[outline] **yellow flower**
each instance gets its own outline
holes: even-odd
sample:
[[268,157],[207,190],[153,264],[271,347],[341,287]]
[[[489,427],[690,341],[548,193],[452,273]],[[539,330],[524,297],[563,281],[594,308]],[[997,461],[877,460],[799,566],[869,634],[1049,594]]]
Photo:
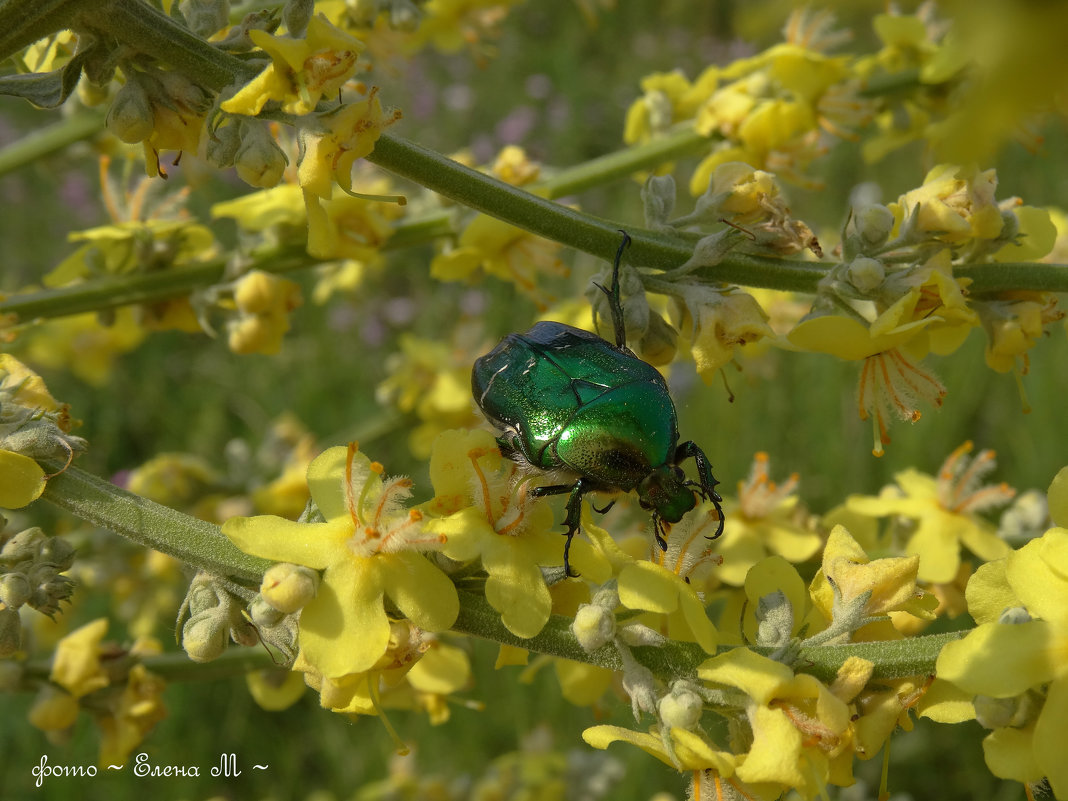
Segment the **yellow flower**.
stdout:
[[280,350],[283,336],[289,329],[288,313],[301,305],[300,287],[295,282],[260,270],[253,270],[238,279],[233,288],[233,300],[238,315],[227,322],[229,347],[235,354],[257,353],[275,354]]
[[281,102],[284,112],[300,115],[311,113],[321,98],[334,96],[354,73],[363,44],[328,21],[320,13],[309,20],[305,37],[275,36],[261,30],[250,30],[249,37],[272,58],[272,62],[261,73],[220,106],[224,112],[256,116],[269,101]]
[[[317,197],[331,199],[334,182],[348,192],[352,187],[352,169],[355,162],[371,153],[376,142],[384,129],[400,118],[400,112],[394,108],[387,113],[383,108],[376,87],[372,87],[363,100],[344,105],[335,111],[322,115],[318,119],[323,131],[319,133],[307,133],[304,139],[304,152],[298,167],[298,179],[307,200]],[[313,205],[309,201],[309,215]]]
[[[927,620],[934,620],[933,609],[937,602],[935,597],[916,587],[917,573],[920,562],[920,556],[892,557],[871,560],[843,526],[837,525],[830,533],[824,550],[822,564],[810,587],[810,594],[816,606],[828,621],[835,621],[836,613],[863,603],[863,608],[855,610],[856,620],[889,614],[893,620],[899,612]],[[851,640],[881,639],[899,636],[886,626],[875,622],[853,631]]]
[[363,196],[340,195],[336,197],[329,195],[322,199],[307,197],[308,242],[307,249],[310,254],[323,259],[354,259],[367,264],[376,265],[381,259],[381,248],[393,234],[395,220],[403,215],[403,205],[381,200],[390,189],[389,180],[362,181],[356,188]]
[[[488,574],[485,587],[486,600],[501,613],[502,623],[516,636],[529,638],[541,631],[549,617],[553,602],[539,565],[562,565],[563,547],[559,535],[553,531],[552,507],[530,496],[531,483],[520,474],[517,464],[502,457],[492,434],[484,430],[442,432],[435,441],[430,470],[436,496],[422,507],[433,516],[426,528],[447,538],[444,554],[463,563],[479,558]],[[595,562],[592,550],[578,539],[573,543],[570,562],[581,574],[603,577],[606,570]]]
[[[1068,718],[1068,530],[1055,527],[1002,560],[982,566],[970,580],[967,592],[969,608],[979,625],[962,640],[945,645],[936,664],[938,675],[976,697],[977,718],[994,731],[984,740],[984,753],[988,767],[997,776],[1031,784],[1047,778],[1056,798],[1068,798],[1068,764],[1065,760],[1064,720]],[[1051,488],[1050,495],[1064,494],[1064,482]],[[1064,497],[1051,498],[1051,502],[1063,507]]]
[[1019,292],[1013,297],[982,304],[985,313],[983,322],[988,334],[985,356],[987,365],[998,372],[1008,372],[1017,368],[1021,374],[1027,374],[1029,367],[1029,351],[1045,332],[1046,325],[1064,318],[1065,312],[1057,308],[1058,298],[1052,294]]
[[706,384],[711,384],[719,370],[733,359],[738,348],[774,335],[767,323],[767,316],[753,297],[745,292],[702,291],[699,286],[687,287],[685,297],[672,297],[674,316],[678,321],[676,327],[682,335],[689,339],[697,371]]
[[693,771],[710,770],[721,776],[729,778],[734,774],[738,757],[731,753],[717,748],[708,743],[700,734],[677,727],[671,727],[670,735],[673,754],[666,748],[659,726],[654,726],[646,733],[611,725],[598,725],[586,729],[582,735],[585,742],[595,748],[606,749],[612,742],[625,742],[634,745],[673,768],[680,764],[683,769]]
[[100,660],[102,651],[101,643],[107,631],[108,623],[107,618],[98,618],[63,637],[57,645],[49,678],[69,692],[74,698],[80,698],[94,691],[108,686],[109,680]]
[[353,445],[328,449],[309,466],[308,481],[312,497],[326,521],[321,523],[298,523],[271,516],[229,519],[221,529],[243,551],[272,560],[290,562],[325,571],[316,598],[305,606],[300,617],[299,645],[307,663],[327,680],[367,671],[383,656],[390,641],[390,623],[384,605],[386,595],[413,624],[429,631],[443,631],[453,624],[459,609],[455,587],[445,574],[418,552],[441,546],[442,538],[426,535],[422,514],[414,509],[406,511],[401,507],[410,494],[411,481],[403,478],[382,479],[382,466],[372,462]]
[[979,516],[979,512],[1009,502],[1016,492],[1006,484],[981,486],[982,477],[995,468],[994,452],[983,450],[970,461],[966,457],[973,447],[971,442],[965,442],[948,457],[935,478],[910,469],[895,474],[896,485],[883,490],[878,497],[852,496],[846,504],[851,511],[872,516],[900,515],[915,521],[915,528],[906,541],[905,553],[921,558],[917,577],[922,581],[944,584],[953,580],[960,564],[960,547],[964,545],[984,560],[1000,559],[1009,553],[1010,547],[996,536],[993,527]]
[[907,225],[910,230],[958,246],[975,239],[995,239],[1000,235],[1004,222],[994,196],[997,186],[996,171],[992,169],[980,172],[975,169],[946,164],[935,166],[926,176],[922,186],[903,194],[897,202],[888,205],[900,226]]
[[831,757],[836,755],[850,723],[850,711],[846,704],[810,674],[795,675],[789,667],[744,648],[737,648],[705,661],[698,669],[698,677],[708,685],[734,687],[749,696],[745,708],[746,734],[739,731],[736,736],[738,749],[745,752],[735,773],[745,783],[771,783],[784,789],[795,788],[805,797],[813,797],[829,779]]
[[[399,350],[387,357],[386,366],[388,376],[377,386],[376,395],[380,402],[391,404],[406,415],[414,413],[419,421],[408,434],[408,445],[413,454],[422,459],[430,456],[435,438],[446,429],[477,426],[481,421],[471,402],[470,377],[470,357],[467,350],[449,342],[427,339],[408,334],[400,334]],[[458,339],[464,336],[458,331]]]
[[479,214],[474,217],[459,236],[456,247],[435,256],[431,263],[431,274],[435,279],[450,281],[470,281],[478,270],[513,283],[543,309],[547,307],[551,299],[539,287],[542,272],[553,275],[567,275],[567,269],[557,257],[559,244],[534,235],[484,214]]
[[93,386],[100,386],[109,380],[119,356],[138,347],[146,335],[146,330],[137,322],[134,308],[126,307],[117,310],[109,325],[103,325],[97,314],[90,312],[52,320],[37,327],[29,336],[24,352],[26,360],[41,367],[68,369],[75,375]]
[[[148,671],[142,664],[136,664],[131,667],[124,686],[118,696],[108,707],[106,712],[95,714],[95,721],[101,733],[99,764],[103,766],[124,764],[132,752],[168,713],[161,699],[166,685],[162,679]],[[148,652],[159,653],[158,645]]]
[[803,562],[815,554],[821,543],[819,535],[806,524],[805,515],[796,492],[799,480],[796,474],[781,484],[771,481],[768,474],[768,457],[766,453],[756,453],[747,481],[738,483],[738,495],[736,504],[727,504],[726,517],[729,522],[715,548],[723,558],[723,564],[717,573],[723,582],[738,587],[745,583],[748,570],[770,553],[776,554],[793,563]]

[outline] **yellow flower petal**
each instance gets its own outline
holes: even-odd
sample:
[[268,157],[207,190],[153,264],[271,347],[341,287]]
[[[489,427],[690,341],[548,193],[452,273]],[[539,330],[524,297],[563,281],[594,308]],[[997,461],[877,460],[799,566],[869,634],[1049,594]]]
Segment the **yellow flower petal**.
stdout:
[[45,473],[35,460],[22,454],[0,449],[0,507],[8,509],[19,509],[36,500],[43,492],[46,485]]
[[418,627],[433,632],[447,630],[455,621],[460,607],[455,586],[447,576],[418,552],[402,551],[392,554],[382,554],[378,556],[379,566],[386,592],[402,613]]
[[1057,638],[1051,626],[1045,621],[1034,620],[1019,624],[988,623],[980,625],[962,640],[949,643],[942,649],[936,664],[937,675],[969,692],[999,698],[1012,697],[1052,679],[1063,668],[1055,662]]
[[1052,683],[1049,687],[1043,709],[1034,728],[1034,756],[1042,771],[1049,781],[1055,798],[1068,798],[1068,762],[1065,758],[1064,737],[1064,723],[1068,718],[1068,681],[1062,678]]
[[[337,564],[331,570],[331,582],[322,581],[317,597],[304,608],[301,614],[299,642],[307,660],[324,677],[332,679],[369,670],[385,652],[389,642],[390,626],[383,606],[384,594],[382,575],[376,568],[375,559],[358,559]],[[337,595],[338,587],[345,590],[345,595]]]
[[744,648],[736,648],[706,661],[698,668],[698,677],[704,681],[736,687],[744,692],[758,704],[767,704],[795,677],[789,667]]
[[336,560],[339,543],[352,534],[351,522],[341,521],[322,523],[299,523],[270,515],[248,518],[232,518],[222,523],[222,531],[240,549],[246,553],[279,562],[290,562],[321,570]]
[[1068,467],[1064,467],[1057,474],[1049,486],[1047,495],[1048,499],[1050,516],[1055,525],[1064,528],[1068,528]]
[[628,608],[666,614],[673,612],[678,606],[678,589],[675,582],[679,579],[674,573],[650,562],[640,561],[627,566],[620,572],[618,589],[621,603]]
[[1068,529],[1055,528],[1048,531],[1040,538],[1032,540],[1008,558],[1006,566],[1006,578],[1022,604],[1034,615],[1048,621],[1068,637]]
[[996,623],[1006,609],[1022,605],[1009,583],[1006,576],[1007,559],[981,565],[969,579],[966,589],[966,599],[969,612],[978,624],[989,623]]

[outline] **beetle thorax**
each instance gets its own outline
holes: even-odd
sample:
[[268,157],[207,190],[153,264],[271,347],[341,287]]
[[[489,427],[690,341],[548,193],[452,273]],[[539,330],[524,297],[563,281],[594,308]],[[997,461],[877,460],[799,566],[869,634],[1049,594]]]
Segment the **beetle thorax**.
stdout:
[[684,514],[694,508],[696,501],[694,492],[687,484],[685,474],[678,466],[671,464],[663,464],[652,471],[636,486],[640,505],[644,508],[654,511],[661,520],[670,523],[677,523]]

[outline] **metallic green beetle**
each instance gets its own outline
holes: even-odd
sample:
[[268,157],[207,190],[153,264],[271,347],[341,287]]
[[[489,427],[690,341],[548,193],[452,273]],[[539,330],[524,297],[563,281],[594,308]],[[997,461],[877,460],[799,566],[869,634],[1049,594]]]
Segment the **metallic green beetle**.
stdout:
[[[696,505],[695,492],[712,501],[720,517],[716,537],[722,532],[724,518],[712,471],[704,452],[692,440],[678,444],[677,415],[665,381],[659,372],[627,348],[619,285],[620,260],[631,238],[622,231],[624,238],[615,258],[611,288],[595,285],[608,296],[616,340],[615,346],[595,335],[559,322],[538,322],[526,334],[508,334],[492,351],[474,362],[472,377],[473,398],[490,423],[503,433],[496,439],[504,455],[545,472],[564,482],[532,489],[534,497],[568,493],[565,521],[567,540],[564,551],[565,572],[572,576],[568,559],[571,542],[580,527],[581,498],[590,491],[637,491],[640,507],[652,511],[657,543],[666,550],[662,523],[676,523]],[[689,480],[678,464],[691,456],[695,460],[700,481]]]

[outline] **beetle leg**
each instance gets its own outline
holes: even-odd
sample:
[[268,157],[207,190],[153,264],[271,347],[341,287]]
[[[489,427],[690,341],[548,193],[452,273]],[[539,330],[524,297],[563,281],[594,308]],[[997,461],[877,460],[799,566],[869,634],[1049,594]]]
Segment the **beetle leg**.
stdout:
[[594,510],[595,511],[600,514],[604,514],[608,512],[614,505],[616,501],[612,500],[603,508],[597,508],[591,501],[591,505]]
[[702,495],[713,503],[719,517],[719,524],[715,533],[710,539],[715,539],[721,535],[724,527],[724,514],[721,506],[722,498],[715,489],[719,482],[712,474],[711,467],[705,454],[692,440],[679,444],[676,450],[675,459],[676,464],[691,457],[695,460],[700,478],[700,490]]
[[564,550],[564,563],[565,573],[567,577],[575,578],[579,575],[571,570],[569,559],[569,553],[572,540],[580,528],[582,496],[593,489],[584,479],[580,478],[572,485],[555,485],[536,487],[531,490],[531,496],[538,497],[569,493],[564,523],[567,529],[565,533],[567,538]]
[[663,529],[663,524],[659,516],[654,515],[653,519],[654,527],[654,535],[657,543],[661,550],[667,552],[667,544]]
[[611,313],[616,343],[616,347],[629,352],[626,346],[626,335],[621,298],[619,276],[620,266],[623,253],[632,240],[625,231],[619,230],[623,235],[623,239],[618,249],[614,261],[611,288],[606,288],[599,284],[593,283],[607,296]]

